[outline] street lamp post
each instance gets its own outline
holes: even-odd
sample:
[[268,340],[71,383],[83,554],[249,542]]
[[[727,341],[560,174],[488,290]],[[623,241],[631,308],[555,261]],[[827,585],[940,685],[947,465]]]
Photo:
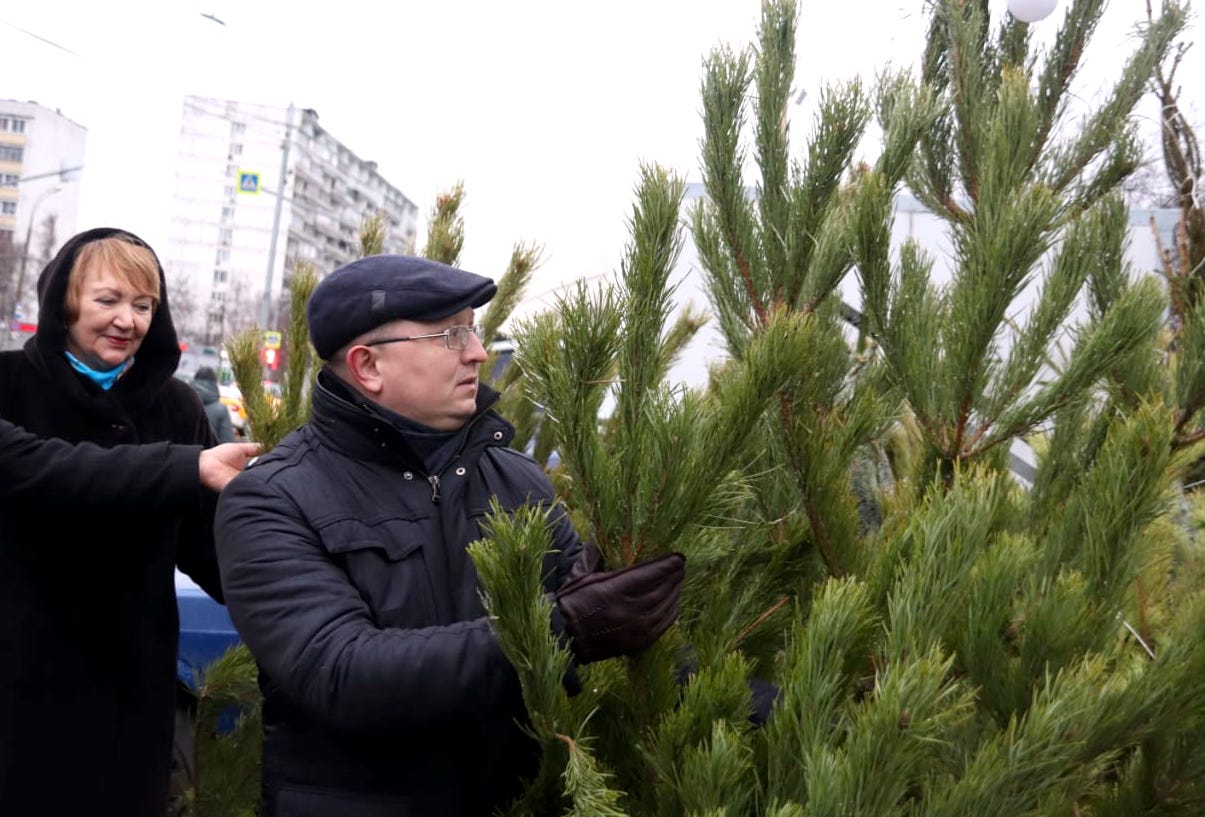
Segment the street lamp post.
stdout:
[[286,115],[284,140],[282,146],[281,166],[270,237],[268,260],[260,309],[259,321],[261,330],[269,330],[272,313],[271,305],[272,283],[278,236],[287,181],[289,152],[291,140],[291,127],[295,106],[290,102]]
[[20,307],[22,293],[31,251],[33,229],[36,222],[36,214],[41,203],[50,196],[61,191],[62,186],[55,186],[45,191],[35,199],[32,205],[25,238],[17,281],[11,300],[11,306],[6,310],[5,321],[12,321],[15,317],[15,310]]

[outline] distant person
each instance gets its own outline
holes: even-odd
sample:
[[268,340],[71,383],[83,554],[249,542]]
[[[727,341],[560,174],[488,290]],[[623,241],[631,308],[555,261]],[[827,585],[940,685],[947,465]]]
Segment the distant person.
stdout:
[[655,642],[676,620],[685,559],[677,553],[610,573],[600,569],[596,549],[584,547],[556,500],[552,484],[534,460],[508,446],[515,429],[492,409],[499,395],[478,380],[478,367],[487,358],[473,315],[497,290],[490,279],[420,258],[378,254],[333,271],[316,288],[307,306],[310,336],[324,365],[313,392],[313,418],[232,481],[219,501],[216,529],[223,583],[232,620],[259,664],[263,702],[263,817],[409,817],[413,815],[485,817],[504,807],[538,766],[538,745],[521,729],[525,716],[518,676],[503,652],[480,597],[481,588],[466,546],[489,533],[482,527],[493,500],[509,511],[532,504],[548,508],[555,552],[547,557],[545,587],[554,596],[558,630],[581,663],[637,652]]
[[[218,601],[222,598],[212,538],[213,494],[204,494],[188,506],[172,510],[110,506],[51,512],[30,502],[0,507],[0,717],[0,815],[112,814],[127,817],[162,817],[166,809],[174,722],[178,625],[173,571],[177,566]],[[37,332],[21,349],[0,354],[0,416],[37,435],[110,447],[122,444],[159,442],[210,447],[216,442],[202,407],[188,384],[174,377],[181,351],[169,308],[164,273],[154,253],[140,238],[121,230],[101,227],[73,236],[41,272],[37,286],[40,310]],[[117,465],[112,480],[126,479]]]
[[221,401],[216,374],[213,368],[203,365],[194,374],[192,384],[203,405],[211,427],[215,436],[220,443],[234,442],[236,438],[229,410]]

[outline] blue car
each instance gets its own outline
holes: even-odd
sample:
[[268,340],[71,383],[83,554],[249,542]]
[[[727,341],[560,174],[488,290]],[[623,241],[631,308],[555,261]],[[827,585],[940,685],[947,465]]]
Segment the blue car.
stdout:
[[177,660],[177,678],[183,693],[191,694],[194,699],[198,693],[197,685],[200,671],[238,642],[239,638],[226,608],[212,599],[187,576],[176,571],[176,591],[180,625]]

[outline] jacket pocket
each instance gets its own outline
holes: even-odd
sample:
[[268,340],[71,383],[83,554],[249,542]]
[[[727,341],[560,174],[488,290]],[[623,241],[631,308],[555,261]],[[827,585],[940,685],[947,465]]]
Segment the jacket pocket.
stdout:
[[319,530],[323,545],[336,563],[340,564],[369,607],[379,627],[423,627],[437,623],[431,579],[423,546],[433,535],[431,518],[408,519],[396,517],[370,519],[338,519],[322,525]]

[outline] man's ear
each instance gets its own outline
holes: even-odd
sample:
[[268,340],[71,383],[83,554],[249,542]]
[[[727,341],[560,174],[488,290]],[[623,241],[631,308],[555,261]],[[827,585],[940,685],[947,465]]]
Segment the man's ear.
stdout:
[[383,380],[380,372],[376,364],[376,356],[369,347],[362,345],[355,345],[348,349],[345,355],[346,368],[353,385],[370,395],[379,394],[383,388]]

